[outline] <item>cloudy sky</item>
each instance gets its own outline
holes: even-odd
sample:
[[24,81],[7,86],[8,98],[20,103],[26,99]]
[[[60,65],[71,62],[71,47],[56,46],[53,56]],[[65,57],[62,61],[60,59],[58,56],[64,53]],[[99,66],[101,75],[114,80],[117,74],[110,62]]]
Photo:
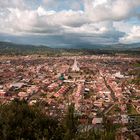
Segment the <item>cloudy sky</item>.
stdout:
[[140,0],[0,0],[0,41],[9,41],[17,43],[32,44],[44,44],[49,46],[64,47],[68,47],[72,45],[79,45],[106,44],[123,43],[127,44],[140,42]]

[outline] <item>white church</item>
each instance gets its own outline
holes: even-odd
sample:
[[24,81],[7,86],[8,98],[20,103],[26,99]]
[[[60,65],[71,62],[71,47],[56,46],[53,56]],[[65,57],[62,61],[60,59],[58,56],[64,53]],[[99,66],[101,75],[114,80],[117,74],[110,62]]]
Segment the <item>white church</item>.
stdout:
[[72,70],[73,72],[77,72],[81,70],[80,69],[78,65],[78,63],[76,58],[75,56],[74,63],[72,66]]

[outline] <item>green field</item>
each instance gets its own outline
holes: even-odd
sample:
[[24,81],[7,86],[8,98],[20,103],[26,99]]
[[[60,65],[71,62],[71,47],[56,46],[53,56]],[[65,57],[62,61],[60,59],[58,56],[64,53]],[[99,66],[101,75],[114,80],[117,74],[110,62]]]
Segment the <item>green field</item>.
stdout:
[[127,105],[127,110],[129,115],[131,115],[138,114],[138,113],[135,108],[134,108],[132,104],[131,105]]

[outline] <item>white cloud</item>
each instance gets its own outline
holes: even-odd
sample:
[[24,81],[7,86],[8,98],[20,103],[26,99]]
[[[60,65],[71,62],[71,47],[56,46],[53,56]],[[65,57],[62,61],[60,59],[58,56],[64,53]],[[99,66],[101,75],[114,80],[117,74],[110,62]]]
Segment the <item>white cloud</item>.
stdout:
[[115,32],[115,28],[113,26],[112,22],[102,22],[98,23],[92,23],[84,24],[81,26],[76,28],[72,27],[70,27],[66,26],[65,28],[66,32],[71,33],[76,33],[85,34],[83,35],[87,34],[98,35],[105,34],[109,32]]
[[137,13],[135,13],[135,8],[140,6],[140,1],[138,0],[132,0],[134,1],[130,0],[84,0],[85,6],[85,11],[91,20],[95,22],[100,21],[109,20],[113,20],[117,21],[122,20],[129,17],[133,16]]
[[133,24],[132,24],[128,22],[121,21],[117,22],[113,22],[114,29],[115,27],[116,29],[117,30],[121,32],[125,32],[126,34],[130,32],[132,27],[133,27]]
[[37,10],[39,16],[42,16],[47,14],[47,13],[40,5]]
[[[85,39],[89,41],[98,38],[98,40],[103,39],[110,41],[111,39],[117,41],[122,35],[122,31],[127,35],[120,39],[120,42],[129,42],[139,40],[139,33],[135,30],[139,30],[139,26],[135,26],[133,27],[122,20],[124,20],[137,15],[135,8],[139,6],[140,8],[140,0],[76,0],[78,1],[72,0],[42,0],[45,2],[36,9],[28,8],[26,1],[28,0],[0,0],[0,32],[15,35],[31,34],[32,35],[61,35],[65,36],[67,34],[72,34],[74,37],[74,33],[78,38],[85,36]],[[58,11],[54,9],[59,7],[63,8]],[[81,9],[82,1],[84,6],[84,10]],[[49,6],[55,8],[50,10]]]
[[125,44],[131,43],[135,43],[140,42],[140,26],[133,26],[130,32],[124,36],[125,37],[120,38],[120,42],[123,43],[127,43]]
[[8,7],[17,8],[17,7],[20,8],[25,8],[25,5],[24,0],[0,0],[0,8],[10,8]]
[[94,8],[100,5],[105,4],[109,1],[106,0],[94,0],[93,3]]
[[80,26],[88,22],[88,18],[87,20],[85,16],[82,16],[85,14],[81,11],[71,11],[73,10],[56,12],[54,11],[47,11],[42,7],[41,6],[36,10],[23,10],[16,8],[9,8],[5,11],[2,12],[8,12],[7,17],[5,20],[4,17],[3,13],[0,17],[0,21],[1,25],[0,24],[0,29],[5,28],[5,30],[1,30],[1,31],[14,34],[15,33],[30,33],[41,33],[41,30],[43,34],[44,34],[46,30],[46,34],[50,34],[48,33],[51,32],[51,28],[53,33],[54,31],[54,29],[62,29],[64,25],[65,26],[70,26],[75,27]]
[[103,21],[108,20],[112,20],[119,21],[128,18],[128,17],[136,15],[136,13],[135,8],[140,6],[140,0],[75,0],[77,1],[73,0],[44,0],[44,3],[46,3],[47,8],[51,8],[52,7],[58,9],[55,7],[68,8],[67,5],[69,5],[69,9],[70,8],[74,10],[72,7],[78,7],[74,9],[79,9],[82,4],[84,5],[84,12],[85,12],[87,17],[93,22]]

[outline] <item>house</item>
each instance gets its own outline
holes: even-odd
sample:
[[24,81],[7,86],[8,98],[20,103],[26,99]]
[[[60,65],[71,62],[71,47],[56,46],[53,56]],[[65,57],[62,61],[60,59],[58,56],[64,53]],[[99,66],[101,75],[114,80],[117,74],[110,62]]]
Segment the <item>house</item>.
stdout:
[[121,120],[123,124],[127,124],[129,120],[128,119],[128,115],[121,115]]
[[94,101],[94,106],[101,107],[102,107],[103,103],[103,101],[99,101],[98,100]]
[[0,89],[3,89],[3,85],[0,85]]
[[25,92],[19,92],[18,95],[20,98],[21,99],[25,99],[30,95]]
[[6,94],[7,93],[3,90],[0,90],[0,98],[3,98]]
[[93,118],[92,123],[92,124],[96,125],[94,124],[102,124],[103,122],[103,118]]
[[25,83],[15,83],[11,84],[11,87],[16,88],[14,89],[19,89],[26,85]]
[[114,76],[119,79],[125,78],[124,77],[124,75],[123,75],[119,72],[115,73]]
[[29,102],[29,106],[30,104],[31,106],[37,103],[37,100],[32,100]]

